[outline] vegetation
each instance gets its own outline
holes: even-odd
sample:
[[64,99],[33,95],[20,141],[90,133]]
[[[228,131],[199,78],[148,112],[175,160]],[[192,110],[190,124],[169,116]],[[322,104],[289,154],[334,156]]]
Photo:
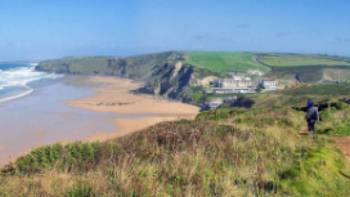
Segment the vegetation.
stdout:
[[311,55],[289,54],[263,54],[258,56],[258,60],[262,63],[273,67],[284,67],[305,66],[350,66],[350,61],[347,59],[342,58],[323,55]]
[[[158,89],[160,85],[167,85],[166,89],[174,90],[179,88],[172,85],[182,84],[181,80],[175,83],[162,83],[164,78],[169,78],[169,68],[179,62],[182,62],[184,67],[194,69],[191,77],[192,81],[209,76],[217,75],[222,76],[230,72],[260,72],[268,76],[285,80],[294,80],[296,74],[302,82],[316,82],[322,80],[328,80],[349,81],[350,75],[350,60],[346,58],[329,56],[313,55],[287,54],[261,54],[246,52],[207,52],[203,51],[181,52],[172,51],[167,52],[127,57],[106,57],[102,56],[94,57],[72,57],[54,60],[42,61],[37,68],[38,70],[45,71],[62,73],[86,75],[103,75],[124,77],[139,80],[145,81],[147,85],[143,90],[149,93],[153,93]],[[171,98],[188,102],[193,102],[189,98],[193,97],[186,92],[193,83],[189,82],[179,89],[180,91],[173,93],[166,92],[165,96],[172,95]],[[183,79],[180,75],[177,79]]]
[[336,67],[346,67],[350,66],[350,59],[336,56],[318,55],[288,54],[274,54],[272,53],[260,54],[248,52],[210,52],[203,51],[181,52],[172,51],[167,52],[127,57],[109,57],[105,56],[89,57],[72,57],[54,60],[50,60],[41,62],[37,69],[42,70],[60,72],[66,72],[76,74],[95,74],[124,76],[132,78],[144,79],[144,75],[148,78],[155,66],[160,66],[167,63],[173,64],[179,61],[192,65],[197,68],[199,73],[214,74],[223,74],[234,71],[245,72],[249,70],[258,70],[266,73],[273,67],[303,67],[307,66]]
[[[350,196],[350,172],[343,155],[336,148],[328,136],[341,135],[349,135],[350,125],[350,106],[342,100],[350,97],[349,84],[303,85],[296,88],[274,92],[246,95],[234,106],[240,106],[249,101],[249,108],[223,108],[199,114],[194,121],[165,122],[131,135],[105,142],[58,144],[41,147],[2,168],[0,176],[0,196],[137,196]],[[165,53],[125,58],[105,57],[94,57],[90,59],[71,58],[40,63],[39,69],[76,74],[94,74],[113,75],[146,80],[145,91],[154,91],[158,87],[167,95],[175,94],[184,95],[194,102],[202,102],[217,95],[206,94],[202,87],[192,86],[189,80],[192,76],[222,75],[230,71],[246,71],[252,69],[267,71],[272,65],[272,74],[276,74],[276,68],[282,68],[281,75],[295,73],[294,67],[301,65],[310,65],[301,69],[307,73],[314,73],[314,65],[338,65],[347,66],[347,62],[326,56],[268,55],[260,55],[257,61],[252,53],[206,52],[169,52]],[[306,129],[303,108],[308,97],[321,107],[321,121],[317,126],[317,136],[313,138],[301,134]],[[185,66],[179,67],[174,64],[178,61],[183,61]],[[174,75],[174,71],[185,74]]]
[[338,104],[340,105],[333,106],[326,109],[321,112],[322,121],[319,123],[317,131],[318,133],[323,134],[337,136],[350,136],[350,109],[349,105],[342,103]]
[[163,53],[143,55],[127,57],[123,58],[119,57],[110,57],[106,56],[94,57],[72,57],[54,60],[49,60],[41,62],[37,68],[39,70],[53,72],[66,73],[71,74],[94,75],[99,75],[118,76],[141,80],[146,80],[150,78],[152,74],[153,69],[157,66],[162,65],[167,63],[172,64],[177,61],[182,59],[182,54],[175,52],[163,52]]
[[277,92],[260,94],[248,95],[246,97],[254,101],[254,106],[260,108],[271,109],[275,106],[283,107],[284,106],[292,106],[294,109],[302,111],[306,103],[307,99],[312,99],[319,108],[321,112],[321,121],[317,127],[317,133],[333,136],[346,136],[350,135],[350,105],[348,104],[350,97],[349,83],[341,83],[339,84],[329,84],[307,85],[303,85],[297,88],[282,90]]
[[271,72],[267,73],[267,76],[283,80],[294,80],[297,78],[300,82],[313,83],[321,81],[349,81],[350,77],[350,62],[349,58],[333,56],[321,55],[314,55],[292,54],[257,54],[256,61],[271,68]]
[[[312,138],[298,134],[306,126],[303,119],[304,113],[287,106],[271,106],[270,108],[260,107],[254,107],[250,109],[236,108],[224,108],[199,114],[195,121],[165,122],[125,137],[102,143],[74,143],[65,145],[57,144],[39,148],[3,168],[0,177],[0,196],[306,196],[348,196],[350,192],[350,181],[345,175],[349,174],[343,155],[335,148],[325,135]],[[339,113],[343,110],[349,110],[349,106],[338,109]]]
[[252,94],[247,94],[246,97],[253,100],[255,102],[254,106],[261,108],[272,108],[275,106],[283,107],[288,106],[300,108],[305,106],[308,99],[312,99],[316,104],[323,103],[323,104],[335,102],[340,103],[345,103],[343,100],[350,97],[349,87],[348,83],[342,83],[338,84],[332,83],[334,84],[317,84],[313,85],[309,84],[305,85],[305,84],[292,88],[271,92]]
[[254,61],[255,55],[254,53],[242,52],[201,52],[185,52],[185,56],[186,62],[200,68],[205,69],[210,71],[221,75],[230,72],[237,71],[241,72],[245,72],[249,70],[259,70],[265,72],[269,71],[269,68],[261,64]]
[[289,89],[285,90],[282,91],[283,94],[292,95],[316,95],[323,96],[321,95],[338,96],[346,96],[350,95],[350,84],[348,83],[341,83],[337,84],[333,83],[331,84],[321,84],[304,86],[293,89]]

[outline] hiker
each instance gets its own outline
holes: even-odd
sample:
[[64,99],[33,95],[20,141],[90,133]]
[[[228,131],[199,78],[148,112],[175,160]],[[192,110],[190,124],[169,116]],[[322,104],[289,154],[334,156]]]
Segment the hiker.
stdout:
[[318,122],[320,118],[319,116],[319,112],[317,107],[315,107],[312,101],[313,100],[308,100],[307,103],[307,109],[305,118],[306,118],[307,123],[308,127],[308,131],[312,134],[315,134],[315,124],[317,120]]

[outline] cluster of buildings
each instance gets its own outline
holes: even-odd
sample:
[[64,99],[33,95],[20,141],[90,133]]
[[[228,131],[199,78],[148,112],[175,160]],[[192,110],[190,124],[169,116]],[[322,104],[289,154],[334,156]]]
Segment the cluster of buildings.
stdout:
[[[259,90],[264,91],[272,91],[280,89],[278,81],[268,78],[257,78],[253,79],[252,77],[243,74],[231,73],[229,77],[215,80],[211,82],[211,88],[213,93],[220,94],[241,94],[254,93]],[[205,105],[205,109],[213,109],[217,108],[227,102],[234,101],[238,96],[230,96],[232,97],[217,98],[211,101]]]
[[278,85],[278,81],[266,78],[261,80],[254,80],[249,76],[248,76],[241,74],[233,73],[227,78],[213,80],[211,84],[213,92],[219,94],[230,94],[239,93],[243,94],[248,93],[255,93],[259,88],[263,90],[264,91],[271,91],[279,89]]
[[263,79],[261,82],[261,83],[263,90],[268,91],[272,91],[277,90],[279,89],[279,85],[277,80],[267,79]]
[[212,82],[212,87],[214,92],[220,94],[240,93],[251,93],[255,92],[256,88],[254,87],[253,82],[250,77],[246,76],[234,75],[233,74],[231,78],[218,79]]

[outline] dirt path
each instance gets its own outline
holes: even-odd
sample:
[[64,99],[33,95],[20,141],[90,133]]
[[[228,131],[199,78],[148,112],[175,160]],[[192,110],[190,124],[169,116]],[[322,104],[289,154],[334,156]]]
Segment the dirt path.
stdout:
[[335,142],[337,146],[345,155],[349,162],[350,164],[350,137],[338,137],[334,138],[335,140]]

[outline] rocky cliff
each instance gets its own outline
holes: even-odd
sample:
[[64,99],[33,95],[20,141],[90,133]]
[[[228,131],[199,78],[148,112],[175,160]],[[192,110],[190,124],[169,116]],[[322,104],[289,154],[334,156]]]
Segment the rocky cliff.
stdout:
[[144,93],[163,96],[173,99],[180,100],[186,102],[191,102],[191,96],[187,91],[193,79],[194,67],[189,64],[183,64],[184,58],[183,54],[179,52],[165,52],[163,53],[153,54],[123,58],[115,57],[96,57],[74,58],[68,58],[44,61],[39,64],[36,69],[42,71],[59,73],[83,75],[98,75],[115,76],[129,78],[135,80],[144,81],[145,86],[135,91],[138,93]]
[[172,99],[181,100],[185,102],[191,102],[191,95],[188,95],[188,92],[186,91],[189,87],[193,78],[193,74],[194,70],[193,66],[188,64],[184,64],[180,61],[174,64],[167,63],[163,65],[154,67],[150,80],[147,81],[144,87],[137,90],[137,92],[165,96]]

